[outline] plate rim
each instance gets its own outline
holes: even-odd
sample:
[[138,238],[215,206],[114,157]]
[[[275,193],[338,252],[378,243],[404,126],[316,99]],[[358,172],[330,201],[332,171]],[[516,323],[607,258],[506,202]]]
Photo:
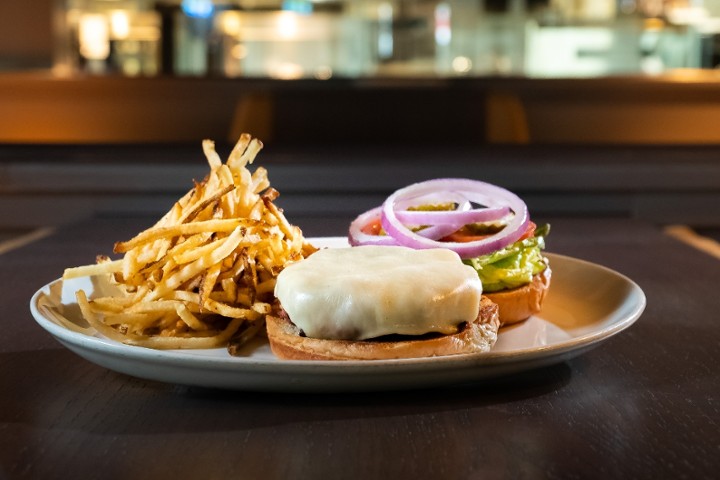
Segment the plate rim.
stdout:
[[[50,289],[62,282],[62,278],[55,279],[37,290],[30,299],[30,310],[36,322],[64,346],[90,361],[86,356],[76,350],[90,351],[96,354],[115,357],[127,361],[153,362],[157,367],[192,367],[239,375],[272,374],[283,373],[288,375],[323,374],[335,374],[342,372],[347,375],[358,373],[365,375],[391,368],[395,372],[438,372],[454,368],[509,367],[529,362],[555,358],[560,362],[581,354],[630,327],[640,318],[647,305],[647,298],[641,287],[629,277],[606,266],[575,257],[545,251],[551,262],[555,259],[581,264],[586,268],[600,269],[622,281],[629,289],[627,297],[634,296],[637,300],[623,317],[597,330],[591,331],[558,343],[509,351],[466,354],[410,359],[368,360],[288,360],[244,357],[192,355],[193,350],[160,350],[123,344],[103,337],[71,330],[45,315],[41,310],[40,301],[50,294]],[[313,240],[339,242],[344,237],[317,237]],[[246,389],[251,390],[258,389],[249,384]],[[228,388],[228,385],[217,385],[221,388]],[[143,376],[123,372],[138,377]],[[121,371],[105,366],[112,370]]]

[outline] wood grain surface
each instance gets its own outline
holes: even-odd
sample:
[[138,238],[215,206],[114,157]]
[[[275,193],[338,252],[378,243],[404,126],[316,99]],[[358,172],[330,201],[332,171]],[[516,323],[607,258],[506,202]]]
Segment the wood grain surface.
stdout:
[[[103,369],[72,354],[34,323],[27,306],[31,295],[42,285],[60,276],[64,267],[91,262],[97,253],[108,253],[114,243],[153,223],[151,218],[98,218],[59,229],[56,233],[0,257],[2,328],[0,340],[0,478],[100,478],[104,479],[225,478],[514,478],[718,478],[720,438],[720,330],[718,326],[720,261],[664,234],[655,226],[624,219],[553,219],[548,251],[579,257],[614,269],[637,281],[648,297],[646,313],[629,330],[570,362],[481,383],[433,390],[347,394],[267,394],[192,388],[140,380]],[[294,218],[308,236],[343,235],[350,218]]]

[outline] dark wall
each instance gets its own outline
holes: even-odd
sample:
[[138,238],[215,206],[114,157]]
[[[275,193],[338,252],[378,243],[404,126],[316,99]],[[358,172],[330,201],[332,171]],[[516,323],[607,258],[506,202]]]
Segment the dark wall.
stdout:
[[0,70],[24,68],[45,68],[51,66],[53,53],[53,31],[52,26],[53,6],[57,0],[1,0],[0,5]]

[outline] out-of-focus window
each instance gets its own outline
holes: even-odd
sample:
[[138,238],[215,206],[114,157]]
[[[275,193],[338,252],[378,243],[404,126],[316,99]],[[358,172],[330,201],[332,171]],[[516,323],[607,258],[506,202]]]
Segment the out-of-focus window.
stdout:
[[715,68],[720,62],[720,0],[346,0],[66,0],[57,3],[55,68],[60,71],[134,76],[189,75],[294,79],[300,78],[431,77],[486,76],[580,77],[628,74],[656,74],[682,68]]

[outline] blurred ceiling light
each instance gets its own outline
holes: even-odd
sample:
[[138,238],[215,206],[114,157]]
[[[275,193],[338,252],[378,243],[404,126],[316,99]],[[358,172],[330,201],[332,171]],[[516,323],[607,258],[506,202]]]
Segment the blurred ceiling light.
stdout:
[[438,45],[445,46],[449,45],[452,37],[451,26],[451,8],[449,4],[445,2],[442,2],[437,5],[435,9],[435,40]]
[[650,75],[658,75],[663,73],[666,69],[662,59],[656,56],[649,56],[641,60],[640,67],[643,73]]
[[455,72],[460,73],[467,73],[471,70],[472,66],[472,62],[469,57],[463,56],[457,56],[452,61],[452,67]]
[[705,35],[710,35],[714,36],[720,33],[720,17],[711,17],[713,18],[708,18],[698,24],[694,25],[698,32]]
[[269,72],[271,77],[283,80],[292,80],[302,78],[304,72],[302,66],[294,63],[289,62],[285,62],[273,66],[269,68]]
[[101,14],[85,14],[80,17],[79,26],[79,49],[82,56],[89,60],[104,60],[110,55],[109,32],[109,27],[105,16]]
[[313,9],[312,1],[307,0],[284,0],[282,3],[282,9],[286,11],[290,11],[303,14],[308,14],[312,13]]
[[701,24],[710,18],[710,14],[705,8],[696,6],[688,6],[686,7],[673,7],[668,9],[667,14],[667,18],[671,23],[679,25],[690,25]]
[[181,9],[187,16],[195,18],[207,18],[211,17],[214,9],[214,6],[212,0],[182,0],[181,5]]
[[393,7],[391,3],[387,2],[383,2],[377,7],[378,21],[378,35],[377,42],[378,54],[380,58],[388,59],[393,56],[394,43],[393,34]]
[[142,71],[141,65],[137,58],[127,58],[122,64],[122,69],[123,73],[129,76],[135,76],[139,75]]
[[281,12],[278,14],[277,25],[277,33],[279,37],[286,39],[290,39],[295,38],[298,34],[299,27],[298,26],[298,20],[295,14],[291,12]]
[[240,36],[242,24],[240,16],[237,12],[222,12],[219,19],[220,28],[226,35],[234,37],[238,37]]
[[315,78],[319,80],[327,80],[331,78],[333,74],[332,68],[329,66],[319,66],[315,71]]
[[115,10],[110,13],[110,30],[114,39],[122,40],[128,38],[130,31],[130,22],[128,13],[121,10]]

